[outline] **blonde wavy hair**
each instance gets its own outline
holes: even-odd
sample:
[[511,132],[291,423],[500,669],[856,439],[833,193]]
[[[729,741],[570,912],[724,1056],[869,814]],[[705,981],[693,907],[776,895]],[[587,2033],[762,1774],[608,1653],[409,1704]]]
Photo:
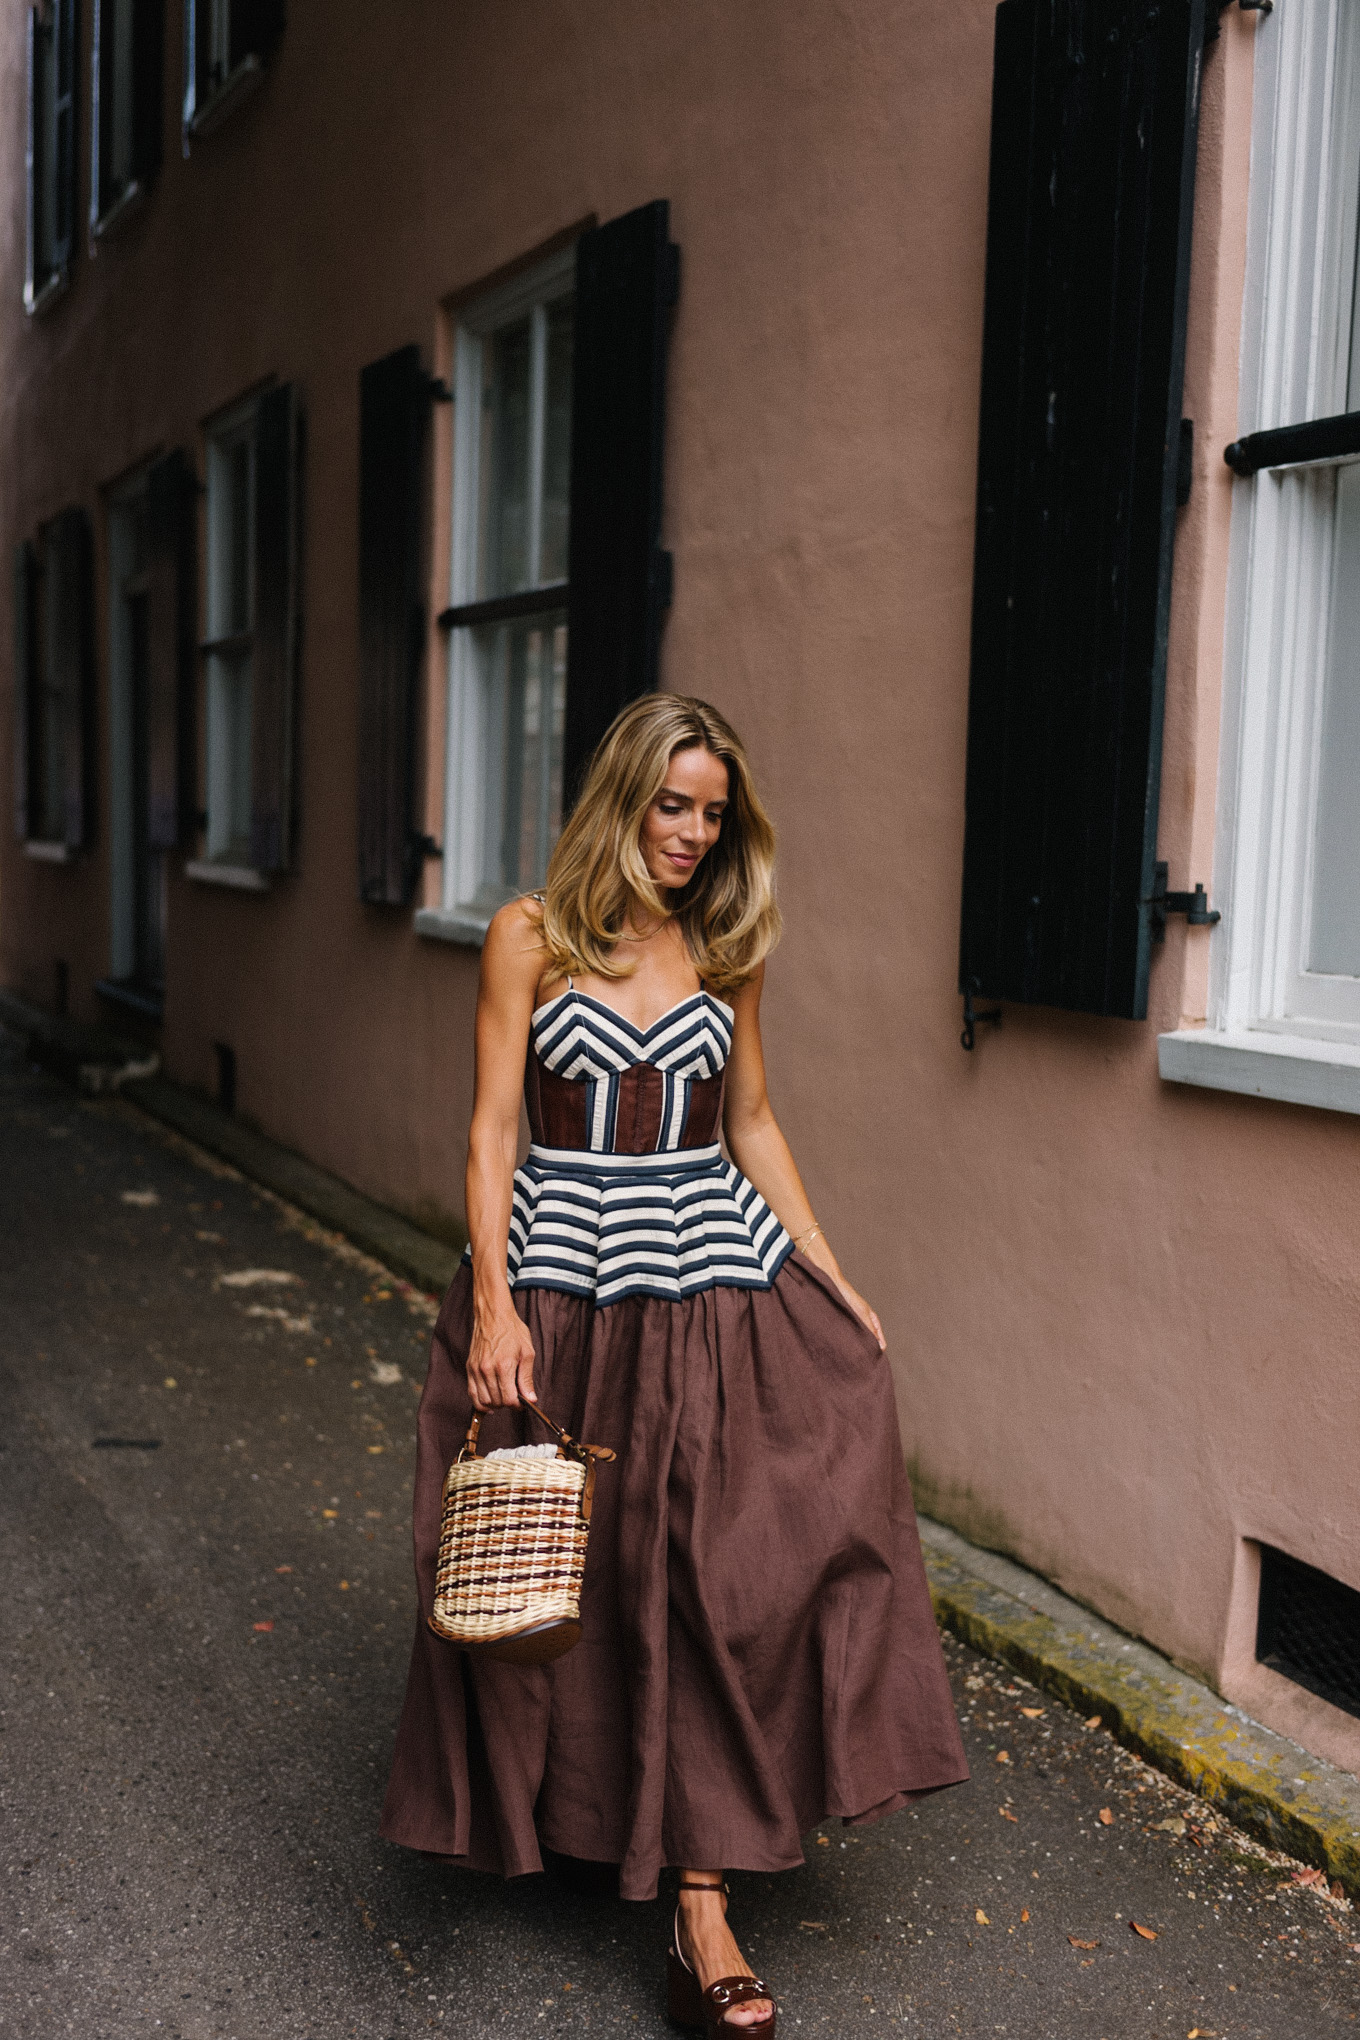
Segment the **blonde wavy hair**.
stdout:
[[[564,974],[574,971],[616,980],[630,974],[635,965],[615,954],[631,906],[678,921],[704,984],[718,992],[735,991],[749,980],[780,937],[780,917],[774,895],[775,832],[754,786],[745,750],[734,730],[712,706],[696,698],[656,691],[633,700],[614,720],[591,760],[581,793],[551,858],[542,899],[542,935],[550,963]],[[650,878],[641,851],[641,829],[648,809],[664,785],[675,752],[701,747],[728,766],[729,793],[720,834],[683,891],[667,898]]]

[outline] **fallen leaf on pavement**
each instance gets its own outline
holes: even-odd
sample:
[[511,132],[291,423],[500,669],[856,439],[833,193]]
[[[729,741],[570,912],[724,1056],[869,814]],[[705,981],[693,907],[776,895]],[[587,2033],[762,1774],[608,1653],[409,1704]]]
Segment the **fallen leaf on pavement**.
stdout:
[[369,1372],[370,1380],[376,1385],[386,1386],[398,1384],[402,1378],[402,1370],[399,1364],[375,1359],[371,1361]]
[[267,1633],[272,1631],[275,1624],[271,1621],[258,1621],[254,1623],[253,1627],[256,1632]]
[[1008,1764],[1010,1760],[1008,1751],[1002,1750],[997,1755],[995,1760],[997,1764]]
[[1101,1945],[1099,1941],[1082,1939],[1069,1934],[1067,1937],[1072,1947],[1086,1951],[1092,1951],[1098,1949]]
[[143,1189],[139,1190],[125,1190],[120,1193],[121,1201],[129,1205],[146,1208],[158,1205],[160,1201],[158,1193],[153,1189]]
[[826,1931],[826,1923],[818,1921],[808,1920],[804,1920],[799,1923],[801,1929],[812,1931]]
[[830,1846],[830,1841],[828,1837],[822,1836],[818,1836],[817,1842],[819,1846]]
[[287,1331],[295,1334],[310,1333],[315,1329],[310,1317],[295,1315],[282,1308],[256,1304],[247,1307],[246,1315],[250,1317],[266,1319],[280,1322]]
[[381,1443],[369,1445],[366,1449],[369,1455],[378,1455],[383,1453],[385,1448]]
[[287,1564],[276,1566],[275,1571],[279,1574],[288,1574],[293,1571],[293,1567]]
[[1148,1941],[1154,1941],[1158,1936],[1157,1932],[1131,1919],[1130,1928],[1135,1934]]
[[1032,1719],[1041,1717],[1046,1710],[1042,1708],[1035,1708],[1023,1707],[1018,1711],[1027,1718]]
[[991,1925],[990,1920],[983,1910],[975,1909],[975,1921],[981,1925]]
[[1114,1818],[1113,1812],[1110,1808],[1107,1807],[1100,1809],[1098,1817],[1101,1824],[1107,1826],[1113,1824]]
[[1163,1831],[1178,1837],[1184,1835],[1186,1831],[1186,1823],[1180,1816],[1173,1816],[1164,1819],[1154,1824],[1155,1831]]
[[1005,1807],[999,1807],[998,1812],[1001,1817],[1018,1825],[1018,1818],[1010,1810]]
[[1027,1923],[1030,1918],[1030,1913],[1028,1908],[1023,1908],[1020,1916],[1022,1923]]
[[340,1590],[343,1591],[348,1591],[350,1586],[348,1579],[343,1579],[339,1582]]
[[1187,2040],[1217,2040],[1217,2035],[1208,2029],[1202,2029],[1197,2027],[1190,2030],[1187,2036]]
[[222,1274],[218,1279],[221,1286],[236,1288],[249,1288],[263,1286],[280,1286],[297,1284],[301,1278],[289,1271],[260,1268],[247,1268]]
[[1328,1880],[1325,1872],[1314,1867],[1305,1867],[1291,1873],[1291,1880],[1294,1884],[1307,1888],[1328,1888]]
[[1102,1715],[1096,1714],[1085,1720],[1084,1726],[1091,1729],[1098,1728],[1102,1723]]
[[333,1508],[328,1508],[321,1511],[323,1518],[330,1519],[338,1517],[338,1510]]

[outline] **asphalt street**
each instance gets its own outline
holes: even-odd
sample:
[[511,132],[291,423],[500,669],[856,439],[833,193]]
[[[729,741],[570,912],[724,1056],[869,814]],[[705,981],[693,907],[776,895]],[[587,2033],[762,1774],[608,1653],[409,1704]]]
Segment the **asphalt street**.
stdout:
[[[357,1254],[123,1105],[87,1102],[0,1049],[0,1559],[5,1580],[0,1705],[0,2031],[10,2039],[397,2040],[433,2032],[660,2034],[667,1904],[622,1905],[605,1870],[564,1863],[510,1886],[384,1845],[375,1831],[414,1617],[408,1524],[415,1410],[433,1308]],[[781,1877],[735,1876],[733,1924],[778,1996],[786,2034],[1004,2035],[1035,2040],[1332,2040],[1360,2024],[1360,1920],[1344,1900],[1297,1881],[1300,1867],[1268,1855],[1060,1706],[951,1642],[948,1651],[974,1782],[866,1831],[830,1826],[808,1839],[806,1868]]]

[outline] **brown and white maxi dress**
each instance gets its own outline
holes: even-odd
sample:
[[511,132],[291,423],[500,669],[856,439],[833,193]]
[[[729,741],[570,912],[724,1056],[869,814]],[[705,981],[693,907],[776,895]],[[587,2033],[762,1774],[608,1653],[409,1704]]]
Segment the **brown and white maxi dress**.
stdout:
[[[801,1836],[828,1816],[867,1822],[968,1775],[924,1576],[887,1360],[833,1283],[803,1255],[718,1144],[732,1010],[703,990],[640,1031],[608,1006],[571,987],[534,1014],[525,1085],[533,1146],[515,1179],[508,1268],[516,1306],[533,1336],[537,1396],[559,1424],[618,1453],[597,1480],[578,1647],[546,1668],[474,1661],[428,1631],[443,1479],[470,1419],[465,1369],[472,1328],[472,1271],[465,1260],[439,1313],[420,1413],[413,1532],[421,1609],[381,1829],[390,1840],[509,1876],[541,1869],[540,1848],[619,1865],[622,1896],[648,1900],[667,1864],[773,1871],[802,1862]],[[482,1427],[482,1451],[542,1437],[520,1411],[496,1411]]]

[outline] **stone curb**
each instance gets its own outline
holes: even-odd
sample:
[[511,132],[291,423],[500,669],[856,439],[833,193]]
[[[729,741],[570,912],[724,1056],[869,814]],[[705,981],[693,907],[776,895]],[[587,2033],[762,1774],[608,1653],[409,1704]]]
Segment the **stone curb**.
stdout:
[[1266,1729],[1146,1646],[1106,1623],[1017,1565],[973,1546],[949,1528],[922,1517],[919,1526],[936,1618],[969,1646],[1003,1663],[1085,1716],[1097,1713],[1116,1739],[1182,1785],[1223,1810],[1230,1820],[1265,1844],[1322,1869],[1360,1903],[1360,1780],[1310,1755],[1293,1742]]
[[160,1076],[124,1082],[120,1095],[194,1143],[233,1165],[243,1174],[309,1214],[422,1290],[442,1298],[458,1267],[462,1250],[439,1240],[268,1137],[244,1125],[216,1106]]

